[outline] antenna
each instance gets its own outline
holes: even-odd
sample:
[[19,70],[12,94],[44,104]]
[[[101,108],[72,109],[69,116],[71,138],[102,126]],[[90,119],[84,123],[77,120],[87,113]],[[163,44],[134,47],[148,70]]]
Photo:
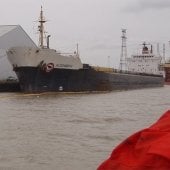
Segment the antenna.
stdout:
[[126,39],[127,41],[126,33],[126,29],[122,29],[122,37],[121,35],[122,42],[121,49],[120,64],[120,68],[118,69],[122,70],[125,70],[126,68],[126,64],[127,52]]
[[38,26],[39,36],[39,45],[41,48],[45,48],[44,43],[44,33],[45,35],[44,30],[44,23],[46,23],[47,22],[44,17],[43,14],[42,6],[41,5],[40,17],[38,22],[41,24]]
[[110,56],[108,56],[107,59],[108,59],[107,62],[107,67],[110,68]]
[[157,55],[160,56],[160,52],[159,43],[157,43]]
[[76,49],[77,52],[78,57],[79,55],[79,44],[77,42],[77,51]]
[[163,44],[163,54],[162,59],[162,63],[165,63],[165,55],[166,51],[165,44]]

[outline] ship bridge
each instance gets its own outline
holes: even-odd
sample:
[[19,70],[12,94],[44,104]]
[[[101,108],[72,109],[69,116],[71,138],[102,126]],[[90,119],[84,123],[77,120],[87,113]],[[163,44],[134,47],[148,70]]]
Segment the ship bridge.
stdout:
[[127,67],[128,71],[133,72],[141,73],[158,74],[162,74],[162,72],[160,72],[161,57],[160,56],[156,56],[153,52],[153,48],[151,44],[146,44],[145,42],[142,44],[143,46],[141,51],[140,54],[135,54],[131,56],[132,57],[126,59]]

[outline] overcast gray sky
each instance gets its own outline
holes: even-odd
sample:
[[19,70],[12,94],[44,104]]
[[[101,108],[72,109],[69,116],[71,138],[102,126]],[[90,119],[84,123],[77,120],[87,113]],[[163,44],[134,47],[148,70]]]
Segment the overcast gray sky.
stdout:
[[61,51],[74,51],[76,47],[76,43],[79,43],[81,56],[82,61],[91,64],[95,65],[108,66],[108,56],[110,56],[110,66],[118,67],[120,58],[121,34],[121,28],[127,28],[127,36],[128,56],[135,52],[140,48],[140,44],[144,41],[155,44],[160,42],[160,48],[162,43],[166,43],[167,53],[170,53],[168,41],[170,40],[170,0],[1,0],[0,13],[1,18],[0,23],[1,25],[12,24],[17,24],[21,25],[31,38],[38,44],[37,29],[37,24],[35,21],[39,18],[40,6],[42,5],[46,19],[50,21],[46,25],[46,30],[51,36],[51,47]]

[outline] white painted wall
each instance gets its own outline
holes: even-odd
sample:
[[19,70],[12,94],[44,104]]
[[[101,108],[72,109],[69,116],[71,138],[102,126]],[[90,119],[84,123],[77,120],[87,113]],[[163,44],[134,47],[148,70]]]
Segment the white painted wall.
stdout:
[[16,77],[15,72],[14,74],[13,69],[7,58],[6,51],[7,50],[12,47],[17,46],[37,47],[36,46],[36,45],[22,28],[20,25],[0,25],[0,80],[2,80],[6,79],[10,76]]
[[160,74],[161,74],[161,73],[159,69],[159,65],[161,64],[161,57],[157,57],[155,56],[149,57],[149,55],[144,57],[143,58],[142,54],[140,58],[135,58],[133,55],[131,58],[127,58],[127,67],[128,71],[143,73]]

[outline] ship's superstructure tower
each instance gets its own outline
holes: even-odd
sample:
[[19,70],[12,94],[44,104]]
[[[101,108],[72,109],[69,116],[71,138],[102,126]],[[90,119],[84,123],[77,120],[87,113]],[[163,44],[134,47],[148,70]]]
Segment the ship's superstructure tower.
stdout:
[[119,69],[122,70],[126,70],[126,62],[127,54],[127,50],[126,39],[127,41],[126,33],[126,29],[122,29],[122,34],[121,38],[122,40],[121,50],[120,63]]
[[46,23],[47,22],[44,17],[43,13],[42,6],[41,7],[40,16],[38,22],[41,24],[38,26],[39,36],[39,44],[40,48],[45,48],[46,46],[44,44],[44,39],[46,39],[46,37],[44,27],[44,23]]
[[[146,44],[145,42],[142,44],[143,46],[141,53],[132,55],[130,58],[127,58],[127,70],[131,72],[142,73],[157,74],[162,74],[162,71],[160,71],[161,58],[160,55],[155,55],[153,52],[153,46],[150,44]],[[150,48],[148,47],[149,45],[150,47]]]

